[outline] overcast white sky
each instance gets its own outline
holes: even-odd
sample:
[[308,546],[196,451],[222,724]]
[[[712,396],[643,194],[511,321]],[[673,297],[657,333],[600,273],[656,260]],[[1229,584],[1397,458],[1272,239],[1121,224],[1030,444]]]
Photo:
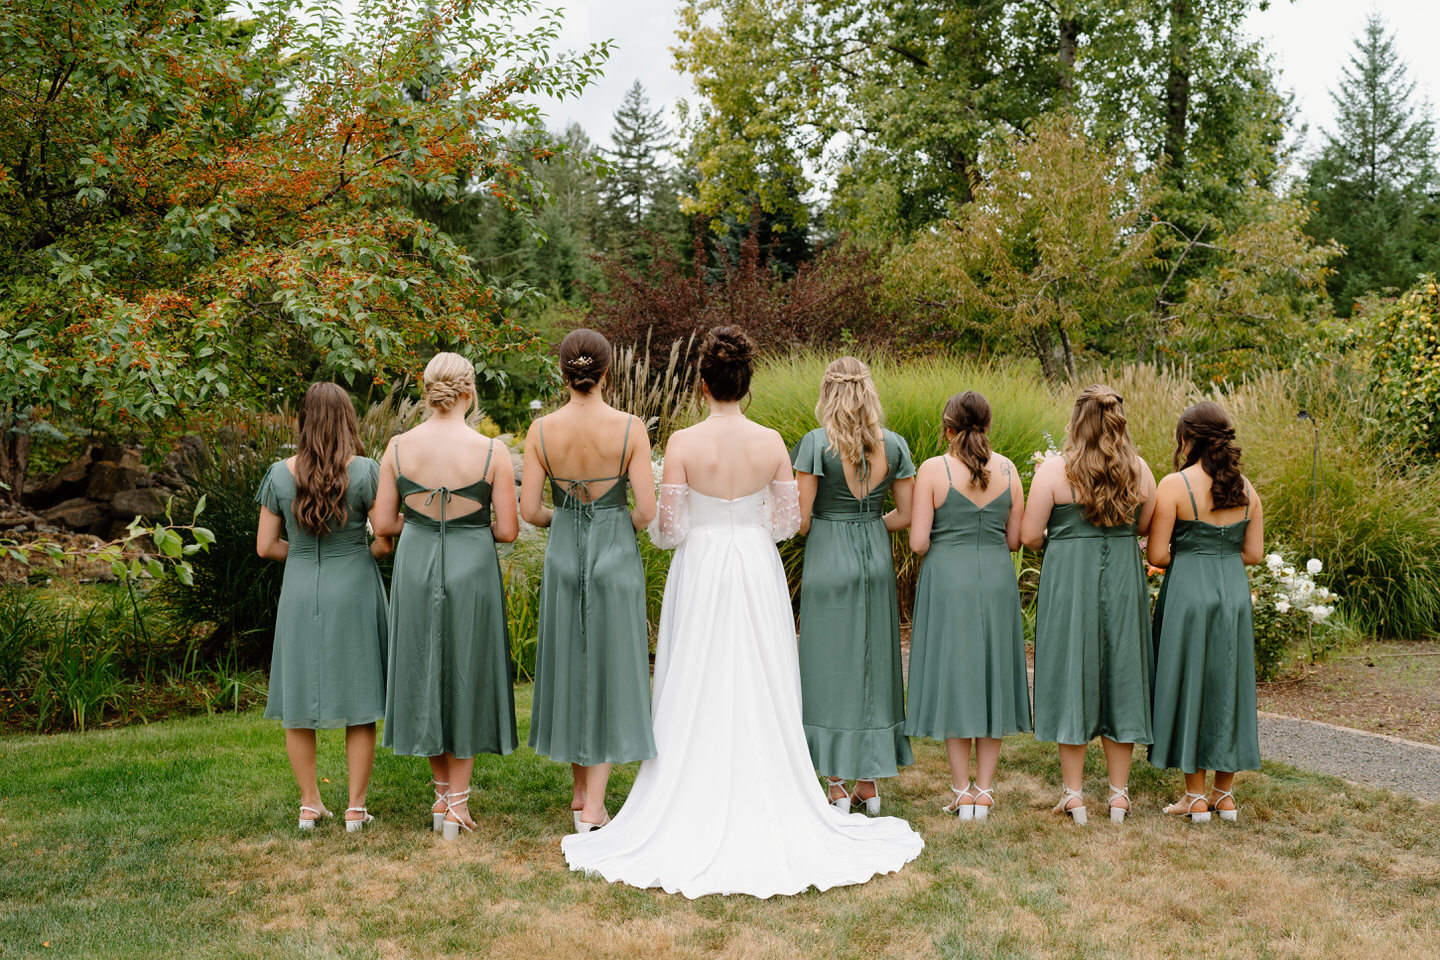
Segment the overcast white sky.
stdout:
[[[1334,112],[1328,90],[1334,87],[1351,49],[1351,40],[1361,32],[1368,12],[1380,12],[1396,35],[1396,45],[1417,84],[1417,96],[1440,101],[1440,59],[1434,48],[1440,33],[1440,0],[1273,0],[1269,10],[1252,14],[1249,29],[1271,49],[1284,85],[1296,93],[1300,122],[1310,124],[1309,145],[1319,143],[1320,129],[1329,125]],[[566,13],[562,46],[575,47],[612,37],[618,45],[602,79],[578,100],[545,103],[553,127],[578,121],[595,141],[608,146],[612,115],[630,84],[638,78],[650,93],[652,106],[669,105],[689,93],[688,79],[675,72],[669,48],[675,44],[676,0],[556,0]]]

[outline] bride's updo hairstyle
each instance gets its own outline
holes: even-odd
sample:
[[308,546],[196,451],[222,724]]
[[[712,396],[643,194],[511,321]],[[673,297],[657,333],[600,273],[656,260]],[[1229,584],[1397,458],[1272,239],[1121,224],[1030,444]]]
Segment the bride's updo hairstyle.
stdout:
[[562,379],[567,386],[580,393],[590,393],[610,369],[612,360],[612,349],[607,339],[597,331],[586,328],[577,328],[569,333],[561,342],[558,350]]
[[833,361],[827,368],[822,379],[815,414],[825,430],[829,448],[842,460],[858,470],[867,465],[875,452],[883,449],[883,409],[868,366],[857,358],[846,356]]
[[971,485],[986,491],[991,477],[987,466],[992,452],[988,437],[992,417],[990,405],[983,395],[975,391],[966,391],[949,398],[942,417],[943,426],[956,434],[949,442],[949,453],[966,466],[971,474]]
[[1113,527],[1133,522],[1135,509],[1146,499],[1141,495],[1142,477],[1138,454],[1129,434],[1121,396],[1109,386],[1097,384],[1084,388],[1075,402],[1067,429],[1063,451],[1067,481],[1074,489],[1076,501],[1090,522],[1100,527]]
[[1204,401],[1190,407],[1182,413],[1176,428],[1175,470],[1179,471],[1198,462],[1212,481],[1211,495],[1213,507],[1219,510],[1248,504],[1248,496],[1240,468],[1241,450],[1235,443],[1235,431],[1223,408],[1213,401]]
[[755,353],[754,343],[744,330],[733,326],[716,326],[709,331],[702,342],[700,354],[700,376],[714,399],[723,402],[738,401],[749,392]]
[[443,352],[435,355],[428,363],[422,376],[423,389],[422,396],[423,402],[434,412],[445,413],[464,400],[466,410],[476,397],[475,382],[475,368],[471,361],[456,353]]

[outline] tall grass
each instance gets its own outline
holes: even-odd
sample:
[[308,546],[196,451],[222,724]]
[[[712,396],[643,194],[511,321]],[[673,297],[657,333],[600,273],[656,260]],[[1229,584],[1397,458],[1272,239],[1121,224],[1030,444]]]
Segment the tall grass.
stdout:
[[605,387],[606,401],[616,408],[640,417],[645,423],[653,445],[661,450],[671,434],[692,422],[699,414],[698,370],[690,358],[694,356],[694,334],[686,340],[675,340],[662,367],[659,357],[652,357],[649,339],[641,349],[633,345],[620,347],[615,353]]

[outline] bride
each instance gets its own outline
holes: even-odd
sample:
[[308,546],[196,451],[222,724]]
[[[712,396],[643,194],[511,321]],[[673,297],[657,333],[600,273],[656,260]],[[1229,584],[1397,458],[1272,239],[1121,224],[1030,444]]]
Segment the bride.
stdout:
[[666,581],[651,702],[657,756],[643,763],[622,810],[600,830],[566,837],[561,844],[569,867],[639,887],[658,887],[693,898],[709,894],[747,894],[761,898],[865,882],[876,874],[896,871],[919,854],[924,842],[902,819],[841,813],[829,804],[814,774],[802,725],[796,637],[786,580],[774,542],[794,535],[800,524],[798,492],[785,446],[778,433],[746,420],[738,401],[748,393],[754,349],[748,335],[735,327],[716,327],[702,344],[700,367],[703,392],[712,412],[704,422],[675,434],[667,445],[659,511],[650,534],[659,547],[677,549]]

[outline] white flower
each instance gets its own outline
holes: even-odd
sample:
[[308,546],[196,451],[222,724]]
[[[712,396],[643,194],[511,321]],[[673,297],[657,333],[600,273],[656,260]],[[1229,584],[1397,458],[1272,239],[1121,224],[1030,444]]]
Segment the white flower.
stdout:
[[1294,567],[1290,566],[1285,566],[1281,572],[1285,578],[1294,578],[1296,574]]
[[1284,560],[1278,553],[1271,553],[1265,558],[1268,569],[1272,572],[1280,570],[1284,565]]
[[1275,602],[1275,609],[1282,614],[1286,613],[1291,609],[1291,605],[1288,599],[1283,597]]
[[1307,572],[1313,576],[1319,574],[1323,569],[1323,564],[1319,559],[1311,558],[1306,565]]
[[1310,607],[1308,611],[1316,624],[1321,623],[1333,612],[1334,608],[1329,606],[1321,605]]

